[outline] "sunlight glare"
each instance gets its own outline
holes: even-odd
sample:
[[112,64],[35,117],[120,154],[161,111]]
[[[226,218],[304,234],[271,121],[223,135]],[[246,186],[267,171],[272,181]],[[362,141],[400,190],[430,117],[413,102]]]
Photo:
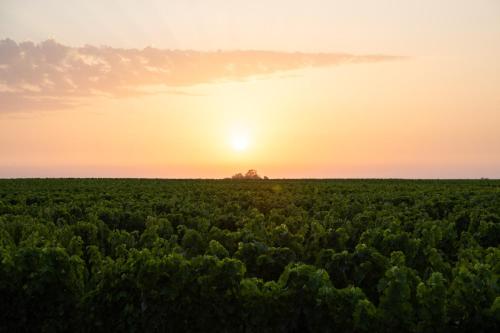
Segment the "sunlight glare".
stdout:
[[231,139],[231,145],[234,150],[239,152],[243,151],[247,149],[249,145],[249,140],[248,135],[241,133],[237,133],[239,134],[233,134],[232,138]]

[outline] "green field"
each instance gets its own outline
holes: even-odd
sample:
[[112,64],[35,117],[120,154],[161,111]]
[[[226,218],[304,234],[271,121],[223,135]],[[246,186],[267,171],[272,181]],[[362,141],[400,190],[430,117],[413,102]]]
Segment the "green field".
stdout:
[[492,332],[500,328],[500,181],[306,180],[226,181],[218,180],[0,180],[0,332],[40,331],[239,332],[412,332],[457,331]]

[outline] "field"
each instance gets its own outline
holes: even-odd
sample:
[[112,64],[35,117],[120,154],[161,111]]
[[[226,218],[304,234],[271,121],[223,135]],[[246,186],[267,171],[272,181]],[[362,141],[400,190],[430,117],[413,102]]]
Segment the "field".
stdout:
[[455,331],[493,332],[500,327],[500,181],[488,180],[462,181],[348,180],[275,180],[255,181],[211,180],[112,180],[106,179],[34,180],[0,180],[0,332],[40,331],[243,332],[414,332]]

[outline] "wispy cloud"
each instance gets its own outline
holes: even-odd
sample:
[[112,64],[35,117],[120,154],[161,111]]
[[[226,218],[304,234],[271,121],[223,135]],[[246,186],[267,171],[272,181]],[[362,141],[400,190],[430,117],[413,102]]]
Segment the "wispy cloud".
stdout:
[[150,93],[155,90],[148,87],[162,87],[174,89],[174,93],[179,93],[178,87],[229,80],[243,80],[250,77],[267,75],[301,68],[329,66],[347,63],[363,63],[396,60],[402,57],[386,55],[355,55],[340,53],[293,53],[266,51],[221,51],[211,52],[157,49],[148,47],[144,49],[123,49],[101,46],[68,47],[50,39],[38,44],[30,42],[17,43],[11,39],[0,40],[0,111],[22,111],[67,108],[77,105],[82,98],[93,96],[107,96],[116,98]]

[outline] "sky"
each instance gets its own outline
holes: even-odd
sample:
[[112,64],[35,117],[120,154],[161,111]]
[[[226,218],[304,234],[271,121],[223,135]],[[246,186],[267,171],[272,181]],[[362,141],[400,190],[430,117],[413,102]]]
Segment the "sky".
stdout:
[[159,178],[222,178],[251,169],[273,178],[500,178],[500,20],[500,0],[310,0],[306,1],[174,0],[167,1],[111,0],[107,1],[31,0],[1,0],[0,5],[0,178],[33,177],[136,177]]

